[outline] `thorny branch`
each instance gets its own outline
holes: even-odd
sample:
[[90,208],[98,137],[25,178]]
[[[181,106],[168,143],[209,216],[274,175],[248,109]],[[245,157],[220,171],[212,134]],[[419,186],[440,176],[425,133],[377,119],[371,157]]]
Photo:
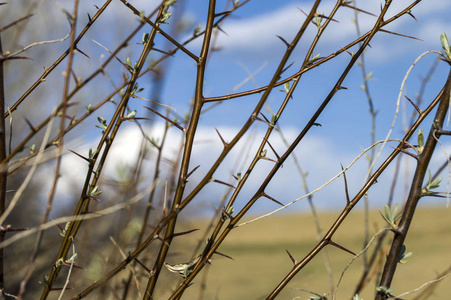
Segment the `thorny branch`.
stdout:
[[[111,51],[101,45],[109,54],[108,58],[84,80],[77,78],[72,67],[75,51],[84,54],[78,47],[80,41],[112,1],[107,0],[92,18],[88,13],[89,23],[75,36],[76,8],[74,12],[70,46],[6,112],[3,81],[3,65],[6,60],[18,58],[3,56],[0,39],[0,113],[5,117],[0,125],[0,193],[0,215],[5,209],[6,176],[22,168],[31,159],[51,146],[58,146],[53,187],[42,222],[46,222],[55,194],[64,147],[68,147],[66,134],[101,108],[117,94],[121,96],[110,119],[103,123],[101,139],[88,158],[76,152],[71,151],[89,165],[85,180],[75,211],[64,231],[62,242],[40,299],[47,299],[62,267],[58,262],[65,262],[72,244],[83,239],[79,233],[83,219],[91,219],[92,200],[96,199],[103,171],[112,146],[124,121],[136,122],[142,135],[141,149],[132,172],[130,194],[137,193],[139,183],[145,176],[141,173],[149,145],[158,151],[152,179],[155,185],[159,180],[162,162],[169,162],[172,177],[165,181],[162,213],[152,220],[153,200],[158,197],[156,189],[152,189],[136,240],[121,240],[132,245],[129,254],[121,254],[108,273],[80,292],[72,299],[81,299],[100,287],[111,288],[105,284],[117,275],[127,266],[132,269],[128,282],[120,287],[123,300],[133,293],[130,282],[135,278],[137,294],[145,300],[157,297],[163,267],[173,246],[173,239],[194,230],[174,233],[182,212],[208,184],[220,184],[231,188],[222,200],[211,228],[204,235],[210,237],[199,255],[197,247],[188,268],[182,272],[183,281],[175,288],[169,299],[180,299],[186,290],[215,254],[231,258],[217,251],[232,231],[258,201],[272,201],[285,207],[282,199],[265,190],[283,165],[293,154],[295,149],[312,129],[319,125],[318,120],[339,90],[345,89],[342,85],[348,74],[378,32],[385,32],[404,37],[410,36],[387,31],[384,27],[412,10],[421,0],[416,0],[390,18],[383,20],[392,1],[386,0],[378,15],[367,14],[377,18],[371,30],[326,57],[311,57],[330,22],[336,22],[336,13],[340,8],[353,9],[357,12],[367,12],[351,5],[349,1],[337,0],[329,15],[318,12],[320,0],[315,1],[293,40],[281,35],[277,41],[287,48],[277,67],[263,87],[211,97],[205,97],[207,63],[216,49],[215,34],[223,31],[221,22],[249,0],[229,2],[233,8],[218,12],[215,0],[209,0],[205,30],[196,27],[191,37],[180,43],[170,31],[159,27],[168,17],[168,8],[177,1],[165,0],[151,13],[146,15],[127,1],[121,0],[123,11],[139,17],[139,25]],[[423,111],[415,106],[418,116],[400,143],[365,183],[354,197],[349,194],[347,177],[344,178],[346,202],[344,209],[318,243],[302,260],[298,261],[287,251],[294,266],[269,294],[267,299],[274,299],[298,273],[320,252],[329,244],[350,253],[354,253],[331,239],[354,207],[399,153],[407,153],[406,148],[410,147],[409,138],[440,101],[438,113],[424,150],[418,157],[418,167],[411,194],[417,193],[409,201],[398,229],[394,231],[395,237],[380,286],[389,287],[396,268],[396,259],[402,246],[416,206],[421,196],[421,186],[426,168],[436,142],[432,137],[447,133],[441,129],[446,109],[443,99],[448,99],[451,87],[449,78],[445,88]],[[176,54],[180,53],[196,64],[194,96],[189,112],[183,117],[169,110],[165,114],[150,108],[155,117],[164,121],[165,127],[162,141],[149,138],[147,130],[141,123],[150,119],[126,113],[138,79],[151,72],[158,72],[159,63]],[[291,100],[305,73],[334,59],[344,52],[351,55],[348,63],[326,96],[309,118],[307,124],[282,152],[270,137]],[[215,106],[224,101],[251,95],[259,100],[233,139],[224,138],[221,130],[216,130],[222,147],[219,155],[195,185],[187,181],[200,173],[202,168],[192,166],[195,141],[202,115],[212,107],[203,107],[213,101]],[[5,146],[5,121],[57,67],[64,59],[68,60],[62,102],[40,123],[26,119],[31,132],[15,144],[8,156]],[[78,92],[86,90],[87,84],[100,74],[108,76],[105,67],[116,59],[128,73],[107,97],[103,97],[78,118],[67,115],[68,107],[77,104],[72,100]],[[257,120],[268,127],[245,171],[232,176],[238,181],[232,184],[215,173]],[[59,115],[61,119],[58,133],[43,143],[38,153],[32,151],[17,161],[13,161],[38,132]],[[257,165],[262,159],[273,165],[259,185],[241,209],[234,212],[235,206]],[[309,25],[317,30],[299,69],[286,76],[293,64],[289,60]],[[143,28],[149,30],[138,60],[134,66],[121,61],[120,54]],[[176,158],[170,161],[166,156],[165,147],[169,129],[174,126],[182,130],[182,138]],[[283,99],[271,117],[266,117],[262,111],[275,87],[282,85],[285,89]],[[155,45],[158,35],[173,47],[169,50],[156,49]],[[204,38],[199,55],[188,44],[198,38]],[[0,289],[4,288],[3,255],[0,251]],[[160,55],[148,68],[144,67],[150,52]],[[20,291],[18,299],[24,295],[25,285],[33,268],[33,260]],[[43,231],[50,226],[38,226],[38,230],[37,247],[33,255],[34,260]],[[376,117],[374,104],[368,94],[371,116]],[[68,82],[72,74],[77,85],[70,91]],[[0,244],[7,231],[1,223]],[[145,269],[145,277],[135,271],[134,266]],[[67,294],[69,275],[63,289]],[[390,295],[379,293],[378,298],[383,299]],[[145,291],[141,290],[141,284],[147,280]],[[357,53],[350,53],[352,47],[358,47]],[[17,25],[19,20],[0,29]],[[266,156],[266,147],[271,148],[270,155]],[[76,265],[72,259],[70,271]],[[132,206],[128,212],[130,218],[133,210]],[[118,240],[117,249],[123,249]],[[70,284],[76,280],[73,273]],[[127,219],[126,227],[131,224]]]
[[[402,216],[397,229],[394,233],[394,237],[390,251],[387,258],[380,282],[379,286],[390,288],[393,277],[398,263],[398,259],[412,221],[418,203],[421,197],[425,196],[422,191],[425,176],[439,136],[438,131],[442,128],[449,106],[449,101],[451,94],[451,71],[444,87],[444,91],[440,99],[440,104],[437,111],[426,142],[423,150],[418,156],[418,163],[412,180],[410,192],[404,208]],[[376,298],[378,300],[386,299],[389,296],[379,291]]]

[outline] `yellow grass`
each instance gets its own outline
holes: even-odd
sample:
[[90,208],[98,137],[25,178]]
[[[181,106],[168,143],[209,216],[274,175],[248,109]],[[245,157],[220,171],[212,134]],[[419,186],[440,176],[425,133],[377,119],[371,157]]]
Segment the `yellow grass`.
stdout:
[[[214,257],[211,265],[206,267],[184,295],[184,299],[199,299],[203,284],[207,284],[203,299],[263,299],[283,278],[292,267],[292,263],[284,249],[288,249],[296,260],[301,260],[316,244],[317,238],[312,216],[308,214],[280,214],[236,229],[231,234],[219,251],[232,257],[234,261],[218,255]],[[419,210],[410,229],[406,244],[408,252],[414,252],[406,264],[399,264],[393,285],[395,295],[416,289],[451,267],[451,211],[445,208],[428,208]],[[277,299],[309,299],[311,295],[298,289],[310,290],[322,295],[326,294],[331,300],[329,280],[324,263],[323,255],[319,255],[290,282]],[[355,210],[335,235],[333,241],[357,253],[363,249],[363,213]],[[351,299],[354,290],[363,268],[362,258],[358,258],[347,270],[339,287],[336,299]],[[335,287],[342,272],[353,256],[332,246],[328,246],[326,250],[330,260],[333,273]],[[179,239],[176,245],[178,251],[169,257],[170,262],[177,263],[189,260],[187,253],[204,232],[200,231],[187,238]],[[430,299],[449,299],[451,276],[439,283]],[[378,212],[374,211],[370,216],[370,230],[373,234],[383,227],[384,223]],[[335,219],[338,213],[322,213],[319,218],[324,231]],[[365,300],[374,299],[375,280],[372,280],[360,295]],[[205,221],[197,224],[188,224],[189,228],[205,228]],[[414,300],[422,291],[401,298]],[[179,276],[164,270],[165,276]],[[386,239],[385,250],[389,248]],[[386,261],[381,256],[381,262]]]

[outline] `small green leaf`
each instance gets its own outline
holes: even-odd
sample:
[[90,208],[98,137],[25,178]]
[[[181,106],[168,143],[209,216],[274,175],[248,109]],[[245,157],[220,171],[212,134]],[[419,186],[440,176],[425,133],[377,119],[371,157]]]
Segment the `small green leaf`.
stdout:
[[[145,89],[143,88],[139,88],[139,86],[138,82],[136,82],[131,92],[132,95],[139,93]],[[135,70],[136,68],[136,63],[135,65]]]
[[170,272],[177,273],[181,274],[184,279],[189,276],[192,272],[194,267],[200,259],[201,255],[198,256],[191,261],[186,263],[176,264],[172,265],[165,262],[164,265]]
[[166,6],[170,6],[176,2],[178,1],[176,0],[168,0],[163,4]]
[[37,145],[33,144],[29,147],[30,151],[30,153],[32,156],[35,152],[36,146]]
[[428,170],[428,182],[425,188],[422,189],[422,194],[427,195],[432,194],[431,190],[434,189],[438,188],[442,180],[442,177],[436,179],[432,181],[430,170]]
[[142,42],[137,43],[135,44],[141,45],[145,45],[147,42],[150,36],[149,33],[143,33],[142,38]]
[[442,178],[441,177],[434,180],[434,181],[430,183],[430,189],[434,189],[439,187],[440,181],[441,183]]
[[74,255],[65,261],[65,263],[70,264],[75,263],[75,260],[77,256],[77,253],[74,253]]
[[98,191],[98,186],[95,186],[90,193],[90,197],[95,197],[101,194],[102,193],[99,189]]
[[447,59],[451,59],[451,49],[447,38],[446,33],[442,33],[440,38],[442,47],[445,50],[446,56],[449,58]]
[[289,82],[285,82],[287,83],[284,83],[283,88],[284,86],[284,90],[280,90],[281,92],[288,93],[289,91]]
[[136,110],[132,110],[134,111],[130,111],[127,115],[126,118],[128,119],[132,119],[136,114]]
[[424,146],[424,135],[422,130],[420,129],[419,128],[418,135],[418,152],[421,154],[423,152]]
[[49,276],[44,276],[43,279],[42,283],[40,280],[39,283],[41,285],[46,285],[48,282]]
[[70,222],[67,222],[65,226],[65,229],[62,230],[62,232],[60,232],[60,234],[62,237],[66,237],[65,236],[70,225]]
[[106,123],[105,119],[102,117],[97,117],[99,123],[102,124]]
[[156,139],[152,137],[151,139],[150,137],[150,142],[154,147],[159,148],[159,140],[158,138]]
[[318,295],[312,295],[314,296],[310,296],[310,300],[327,300],[327,296],[326,295],[322,296]]
[[89,150],[89,159],[91,160],[93,159],[95,155],[97,150],[96,149],[94,150],[93,151],[91,147]]
[[107,128],[107,121],[102,117],[97,117],[97,119],[100,124],[101,125],[96,125],[96,127],[104,130]]
[[397,230],[398,228],[398,224],[397,226],[396,222],[401,216],[401,214],[397,215],[398,209],[398,204],[396,204],[392,211],[388,205],[386,205],[385,204],[384,209],[385,215],[379,208],[379,211],[384,220],[394,229]]
[[159,21],[159,24],[169,24],[166,22],[172,15],[171,13],[167,11],[168,6],[166,6],[161,18]]
[[287,94],[289,91],[289,85],[290,87],[289,82],[286,82],[284,85],[284,89]]
[[201,24],[198,24],[193,31],[193,36],[196,36],[200,31],[202,27]]
[[234,211],[234,207],[232,205],[227,211],[228,214],[231,215],[232,215]]
[[145,21],[144,17],[145,19],[145,14],[144,10],[141,10],[139,14],[139,18],[140,22],[144,22]]
[[385,208],[385,213],[386,217],[390,220],[392,220],[392,214],[389,206],[387,205],[385,205],[384,210]]
[[391,214],[391,218],[396,221],[396,220],[399,216],[397,218],[398,208],[398,204],[395,204],[395,205]]
[[393,291],[393,288],[389,288],[382,286],[380,286],[376,288],[377,291],[383,293],[385,295],[387,295]]
[[150,33],[143,33],[142,39],[143,43],[146,43],[148,40],[150,35],[148,34]]
[[131,61],[129,57],[127,57],[126,60],[126,65],[131,69],[133,69]]
[[56,269],[57,268],[62,265],[63,261],[63,258],[61,258],[57,260],[55,264]]
[[387,219],[385,215],[384,215],[380,209],[379,210],[379,211],[384,220],[388,223],[390,223],[389,219]]
[[436,119],[435,119],[432,125],[433,129],[435,130],[439,130],[440,128],[440,124],[438,120]]
[[401,264],[403,264],[407,263],[407,258],[409,258],[414,253],[410,252],[406,253],[406,247],[404,244],[401,249],[401,251],[398,257],[397,262]]
[[313,18],[315,18],[313,22],[318,28],[319,29],[320,29],[322,20],[323,20],[322,16],[317,12],[316,14],[315,12],[315,17]]
[[226,214],[223,210],[222,215],[222,220],[224,221],[230,218],[228,217],[232,215],[234,211],[234,207],[232,206],[230,207],[227,209],[227,213]]
[[319,53],[313,57],[313,53],[310,58],[310,59],[307,64],[308,66],[312,64],[320,58],[320,53]]

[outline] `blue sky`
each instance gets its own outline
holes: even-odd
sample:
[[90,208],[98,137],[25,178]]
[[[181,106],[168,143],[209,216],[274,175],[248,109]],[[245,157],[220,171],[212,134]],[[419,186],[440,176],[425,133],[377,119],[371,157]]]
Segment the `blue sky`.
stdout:
[[[260,1],[249,5],[224,24],[222,28],[227,34],[220,34],[217,43],[222,49],[211,60],[207,72],[213,80],[207,80],[205,90],[213,96],[227,93],[247,76],[245,68],[251,72],[264,68],[255,77],[255,81],[250,81],[239,90],[253,89],[255,84],[261,86],[268,82],[284,51],[284,46],[275,35],[281,35],[288,41],[294,36],[304,17],[297,7],[307,12],[312,2],[308,1]],[[408,68],[421,53],[428,50],[441,50],[439,35],[450,27],[447,15],[443,13],[451,5],[445,1],[436,1],[433,8],[428,2],[419,5],[411,12],[420,22],[407,15],[391,25],[386,30],[417,37],[420,41],[382,33],[376,37],[365,54],[366,71],[374,73],[369,83],[370,91],[378,114],[376,136],[377,140],[385,138],[393,120],[401,82]],[[339,163],[347,164],[365,148],[369,145],[370,120],[366,99],[360,87],[362,80],[360,69],[356,66],[344,83],[348,90],[339,92],[319,120],[323,126],[312,130],[308,137],[309,141],[301,144],[297,153],[311,174],[309,178],[313,188],[339,171]],[[280,120],[281,127],[294,135],[303,126],[311,113],[328,93],[350,58],[345,54],[305,75],[292,102]],[[356,37],[353,11],[344,9],[344,13],[337,14],[336,18],[340,23],[332,23],[324,38],[324,42],[320,43],[314,54],[328,55]],[[204,117],[201,124],[208,126],[225,127],[230,130],[230,123],[242,124],[247,115],[236,115],[236,110],[253,109],[257,98],[241,99],[222,105]],[[419,77],[424,75],[436,58],[434,53],[424,58],[412,72],[403,92],[413,100],[420,84]],[[433,98],[446,78],[447,66],[441,63],[426,90],[425,99]],[[292,69],[302,61],[305,50],[316,30],[311,30],[300,43],[300,50],[295,52],[291,61],[295,62]],[[355,192],[361,183],[365,162],[361,166],[351,170],[349,177],[354,179]],[[380,2],[358,1],[358,7],[377,14],[380,7]],[[366,32],[375,21],[374,17],[358,14],[362,32]],[[268,103],[274,111],[283,96],[276,88],[271,95]],[[402,128],[402,115],[399,115],[393,135],[399,139]],[[410,2],[395,1],[389,17]],[[326,13],[330,11],[333,1],[324,1],[319,11]],[[286,178],[298,178],[287,171],[282,171],[278,184]],[[177,72],[175,82],[183,82],[184,72]],[[286,189],[296,194],[300,191],[287,182]],[[178,98],[177,91],[168,87],[168,95],[174,94],[174,98]],[[198,50],[198,44],[189,49]]]
[[[208,64],[204,92],[207,97],[228,94],[252,73],[257,73],[237,90],[242,91],[267,85],[283,54],[286,46],[277,38],[278,34],[288,41],[292,39],[305,18],[299,8],[308,13],[313,1],[260,1],[248,2],[221,25],[225,33],[219,33],[216,43],[222,49],[213,54]],[[369,86],[377,114],[376,141],[385,138],[394,118],[400,84],[408,68],[421,53],[428,50],[441,50],[440,34],[446,31],[451,38],[450,14],[451,2],[443,0],[421,2],[412,12],[419,22],[407,15],[388,26],[386,30],[417,37],[422,41],[381,33],[377,35],[365,53],[366,70],[373,73]],[[305,171],[309,171],[308,182],[312,191],[340,172],[340,163],[346,166],[365,148],[370,145],[371,122],[366,98],[360,87],[363,82],[360,68],[356,65],[343,84],[349,89],[339,92],[318,121],[323,126],[313,128],[295,152]],[[192,179],[193,183],[205,173],[221,149],[221,143],[215,132],[216,127],[226,140],[230,140],[248,117],[258,100],[258,95],[227,101],[203,115],[199,127],[192,166],[202,165]],[[279,124],[288,140],[292,140],[303,127],[314,111],[328,93],[349,60],[349,55],[345,53],[305,74]],[[91,40],[96,40],[110,49],[136,25],[138,19],[131,13],[124,13],[124,8],[120,1],[114,1],[105,14],[79,46],[90,58],[77,57],[78,75],[83,76],[96,68],[108,53]],[[189,109],[188,104],[193,95],[195,63],[180,52],[166,64],[168,77],[163,86],[162,100],[182,115]],[[326,56],[355,39],[354,11],[343,7],[335,17],[340,23],[332,23],[314,53]],[[292,161],[288,161],[268,189],[280,202],[287,203],[303,195],[300,180]],[[134,161],[132,153],[137,153],[138,128],[127,125],[120,133],[111,160],[115,163],[122,162],[130,164]],[[182,41],[189,37],[197,24],[204,26],[207,2],[198,0],[184,1],[179,0],[174,8],[186,8],[182,17],[189,26],[177,39]],[[345,191],[340,177],[335,183],[321,191],[315,198],[321,208],[342,207]],[[430,53],[413,69],[403,93],[413,100],[420,86],[420,79],[438,57]],[[95,101],[111,89],[111,84],[104,78],[99,78],[77,98],[82,112],[84,105]],[[81,184],[84,173],[68,155],[65,161],[65,173],[60,184],[60,192]],[[312,25],[289,61],[295,64],[283,75],[289,75],[298,70],[308,46],[316,31]],[[241,148],[229,155],[225,164],[219,171],[220,180],[230,181],[230,173],[245,172],[246,162],[239,169],[234,167],[237,160],[246,156]],[[445,63],[440,63],[424,94],[425,101],[432,100],[445,80],[448,69]],[[273,164],[263,161],[259,166],[238,202],[244,204]],[[363,159],[348,171],[351,193],[357,191],[364,178],[367,162]],[[48,39],[62,36],[68,32],[67,23],[62,15],[47,21]],[[381,178],[375,189],[374,206],[382,207],[388,194],[387,187],[391,180],[392,168],[385,178]],[[42,63],[52,62],[56,57],[45,56],[38,50],[29,53],[36,56],[33,62],[27,62],[33,69],[30,74],[42,74]],[[200,196],[199,203],[211,202],[214,207],[225,188],[209,186]],[[96,145],[100,132],[93,130],[80,142],[80,152]],[[359,0],[356,6],[377,15],[382,1],[367,1]],[[277,87],[270,95],[267,105],[268,109],[276,110],[284,95]],[[360,13],[358,18],[362,33],[368,31],[377,18]],[[247,138],[259,144],[265,124],[257,124],[251,128]],[[116,61],[106,69],[114,82],[119,83],[123,69]],[[134,62],[140,45],[131,45],[118,55],[122,60],[129,55]],[[80,29],[87,20],[87,13],[94,14],[95,8],[84,4],[80,9]],[[398,0],[393,3],[388,15],[393,15],[412,1]],[[403,114],[401,110],[392,137],[401,139]],[[322,1],[319,12],[328,14],[336,1]],[[149,1],[129,1],[140,10],[150,11]],[[130,105],[138,111],[138,116],[145,115],[141,106],[149,104],[143,101],[135,101]],[[272,141],[281,155],[285,148],[275,132]],[[146,88],[140,95],[147,98],[152,90],[144,77],[139,83]],[[182,135],[174,130],[170,135],[170,144],[176,145]],[[187,46],[193,53],[199,53],[201,39]],[[264,212],[278,207],[270,202],[258,207]],[[162,126],[161,122],[155,122],[152,133],[157,137]],[[72,1],[58,1],[67,11],[72,9]],[[48,48],[52,50],[67,47],[68,41]],[[114,107],[97,112],[107,118]],[[438,154],[433,164],[440,164],[445,156]],[[406,107],[409,116],[412,109],[402,99],[401,108]],[[225,6],[225,1],[218,1],[218,12]],[[55,101],[62,95],[59,91],[52,94]],[[164,48],[166,42],[161,38],[156,41]],[[84,129],[96,123],[85,122]],[[263,112],[267,117],[272,116],[265,108]],[[41,115],[37,114],[32,119],[39,121]],[[305,202],[295,207],[307,208]],[[426,123],[422,128],[427,131],[430,123]],[[379,158],[379,164],[386,154],[388,150]],[[94,1],[99,7],[103,1]],[[399,194],[402,199],[402,187]],[[13,100],[17,95],[11,94]]]

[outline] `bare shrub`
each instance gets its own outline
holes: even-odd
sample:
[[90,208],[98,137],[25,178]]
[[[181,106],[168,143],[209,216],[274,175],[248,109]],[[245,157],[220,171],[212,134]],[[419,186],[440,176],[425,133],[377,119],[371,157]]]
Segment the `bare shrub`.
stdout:
[[[315,1],[300,8],[292,7],[298,16],[288,32],[253,32],[233,40],[233,34],[248,28],[226,24],[265,4],[258,1],[204,1],[197,3],[169,0],[156,3],[125,1],[70,2],[16,1],[1,2],[0,91],[2,122],[0,126],[0,204],[1,220],[0,287],[4,298],[25,299],[104,297],[113,299],[214,298],[300,297],[307,291],[312,299],[338,298],[339,293],[358,300],[365,289],[377,299],[394,298],[392,279],[399,263],[406,263],[411,254],[405,240],[420,199],[429,196],[448,198],[439,174],[449,165],[447,159],[434,175],[428,170],[436,147],[440,137],[451,132],[442,129],[449,109],[451,81],[438,66],[440,59],[449,64],[451,53],[445,34],[440,37],[444,53],[432,51],[414,56],[436,56],[429,72],[425,74],[415,99],[404,92],[405,76],[397,99],[385,100],[372,85],[372,75],[363,56],[383,51],[387,58],[395,49],[378,49],[381,36],[408,42],[416,38],[390,29],[402,19],[418,26],[414,13],[421,0],[394,6],[391,0],[382,1],[379,11],[372,4],[349,1]],[[262,226],[269,221],[268,233],[257,229],[252,235],[262,234],[260,250],[269,251],[263,260],[246,260],[244,276],[228,251],[227,242],[239,237],[243,226]],[[290,251],[281,237],[283,230],[271,235],[270,230],[280,225],[274,213],[294,207],[297,202],[310,206],[313,226],[306,228],[290,223],[285,235],[308,244]],[[303,270],[311,268],[320,252],[324,271],[320,278],[327,286],[320,291],[297,282],[298,290],[286,287]],[[351,223],[353,228],[362,228],[357,246],[343,244],[338,231],[350,220],[352,211],[361,201],[365,220]],[[272,275],[255,290],[240,282],[222,292],[210,281],[225,271],[238,281],[254,281],[257,273]],[[225,36],[238,45],[243,37],[255,40],[255,46],[237,53],[220,51]],[[377,218],[385,224],[373,229],[370,205],[375,197],[388,203]],[[339,290],[352,262],[359,259],[359,274],[352,278],[353,287]],[[260,43],[268,35],[274,36],[274,52],[258,61]],[[317,194],[322,207],[331,207],[336,213],[326,222],[317,214]],[[395,199],[399,177],[406,179],[405,199]],[[430,291],[448,275],[449,267],[424,287]],[[190,5],[196,5],[200,15],[199,25],[188,15]],[[350,26],[356,29],[356,39],[340,34]],[[271,249],[288,257],[284,266],[274,257]],[[359,83],[349,81],[351,72],[362,72]],[[388,77],[399,71],[388,68],[378,77]],[[346,255],[347,265],[337,262],[338,253]],[[357,141],[364,149],[347,152]],[[433,85],[435,96],[425,92],[427,84]],[[234,78],[237,68],[243,71],[243,78]],[[410,174],[407,160],[417,163]],[[401,111],[405,116],[403,125],[397,122]],[[361,85],[359,101],[352,99]],[[229,269],[214,268],[218,265],[230,265]],[[399,175],[401,169],[407,170],[405,178]],[[341,122],[349,132],[338,129]]]

